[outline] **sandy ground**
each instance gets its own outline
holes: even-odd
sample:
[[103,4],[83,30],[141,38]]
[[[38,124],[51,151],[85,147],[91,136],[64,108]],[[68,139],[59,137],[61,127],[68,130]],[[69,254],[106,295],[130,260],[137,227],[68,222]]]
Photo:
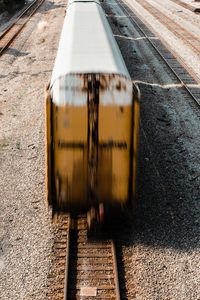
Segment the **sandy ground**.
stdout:
[[46,2],[28,24],[20,37],[10,48],[0,61],[1,92],[0,97],[0,118],[1,122],[0,135],[0,196],[1,200],[0,223],[0,300],[15,299],[21,300],[44,299],[47,274],[50,267],[49,255],[52,247],[52,227],[49,215],[44,203],[45,195],[44,172],[45,168],[44,155],[44,88],[50,77],[54,61],[61,28],[65,12],[65,1]]
[[[149,49],[129,22],[121,18],[109,19],[115,34],[122,37],[117,40],[133,80],[139,82],[142,93],[141,112],[140,173],[140,205],[133,224],[123,226],[119,246],[123,259],[123,263],[121,275],[125,275],[124,287],[127,300],[161,300],[198,300],[200,294],[199,211],[199,139],[199,112],[191,101],[185,97],[184,93]],[[44,87],[50,77],[54,61],[65,11],[65,1],[57,0],[53,2],[46,1],[39,11],[28,24],[22,34],[0,61],[1,86],[0,99],[0,196],[1,200],[0,223],[0,300],[17,299],[21,300],[44,299],[48,273],[51,267],[50,257],[53,241],[54,228],[51,223],[50,214],[45,206],[44,161]],[[130,5],[154,27],[155,21],[133,0]],[[113,1],[105,1],[106,13],[122,14]],[[170,43],[176,48],[185,48],[174,38]],[[190,14],[191,26],[199,23],[199,19]],[[199,61],[193,57],[196,73]],[[182,59],[186,57],[187,52],[181,51]],[[162,39],[167,32],[163,30]]]

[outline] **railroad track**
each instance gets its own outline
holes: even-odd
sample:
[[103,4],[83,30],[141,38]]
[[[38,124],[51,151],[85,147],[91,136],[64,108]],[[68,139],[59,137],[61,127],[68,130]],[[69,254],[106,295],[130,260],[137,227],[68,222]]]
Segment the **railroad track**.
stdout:
[[[117,0],[116,2],[124,13],[126,17],[128,17],[131,22],[135,27],[142,37],[145,37],[145,41],[146,39],[150,45],[172,73],[178,81],[181,87],[185,88],[185,91],[192,99],[197,106],[200,107],[200,81],[192,71],[186,65],[181,62],[181,65],[177,64],[177,59],[173,55],[169,53],[169,50],[165,49],[161,43],[159,39],[152,38],[152,34],[146,26],[133,12],[125,2]],[[193,78],[188,74],[189,72]],[[188,70],[188,73],[184,70]]]
[[165,14],[163,14],[160,10],[156,8],[145,0],[138,0],[137,2],[140,4],[158,20],[163,24],[172,32],[174,32],[177,37],[184,41],[185,44],[187,45],[197,53],[198,56],[200,52],[200,41],[197,35],[193,34],[177,23]]
[[4,53],[9,46],[14,40],[21,31],[26,24],[32,16],[34,14],[44,1],[45,0],[34,0],[19,16],[2,34],[1,32],[0,39],[0,57]]
[[191,3],[187,3],[180,0],[171,0],[177,4],[179,4],[181,6],[185,7],[185,8],[190,10],[194,12],[195,13],[199,13],[200,12],[200,8],[198,7],[193,7],[189,4]]
[[88,237],[87,222],[86,216],[80,216],[72,219],[68,217],[60,222],[59,229],[60,233],[59,237],[54,244],[54,271],[54,275],[50,274],[48,298],[54,300],[58,300],[93,299],[103,300],[110,299],[120,300],[120,295],[118,278],[116,254],[114,240],[101,237],[98,238],[94,233],[95,239],[91,237]]

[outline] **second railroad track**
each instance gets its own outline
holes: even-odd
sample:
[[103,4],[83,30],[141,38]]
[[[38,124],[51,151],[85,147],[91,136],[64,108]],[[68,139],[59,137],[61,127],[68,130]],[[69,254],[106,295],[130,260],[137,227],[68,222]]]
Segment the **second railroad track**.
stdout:
[[18,17],[4,32],[0,34],[0,56],[2,56],[2,55],[14,40],[18,35],[29,20],[33,14],[34,14],[44,1],[45,0],[34,0],[28,5]]

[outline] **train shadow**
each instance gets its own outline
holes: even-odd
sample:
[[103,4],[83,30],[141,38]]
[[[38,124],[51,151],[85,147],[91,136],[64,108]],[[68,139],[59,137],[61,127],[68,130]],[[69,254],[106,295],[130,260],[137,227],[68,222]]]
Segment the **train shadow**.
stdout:
[[[190,251],[199,247],[198,235],[199,229],[199,175],[200,175],[197,155],[198,143],[197,136],[195,132],[199,130],[199,125],[193,122],[193,129],[189,127],[189,122],[185,123],[184,118],[190,118],[187,112],[191,109],[188,104],[184,109],[184,104],[179,103],[183,109],[181,118],[176,111],[176,106],[170,108],[163,105],[162,100],[157,98],[157,95],[161,95],[161,89],[153,87],[154,95],[151,88],[139,86],[144,93],[145,100],[141,105],[141,121],[140,144],[139,175],[139,204],[135,217],[132,235],[134,243],[143,243],[157,247],[161,247],[174,248],[183,251]],[[177,88],[173,88],[175,101],[179,101],[177,95]],[[150,98],[154,105],[149,104]],[[153,95],[150,96],[150,90]]]
[[9,47],[6,52],[8,54],[15,57],[21,57],[29,55],[29,52],[26,52],[20,51],[14,48],[11,48]]
[[[140,89],[142,93],[141,110],[140,142],[139,153],[138,176],[138,207],[134,214],[130,215],[129,218],[122,218],[116,222],[112,222],[110,230],[114,233],[115,239],[121,243],[121,247],[142,245],[153,248],[162,248],[175,249],[179,251],[191,252],[200,247],[199,241],[200,205],[199,201],[200,165],[199,155],[198,151],[199,147],[199,138],[200,126],[198,122],[200,114],[195,108],[195,104],[191,100],[184,104],[184,97],[182,97],[182,103],[178,95],[178,90],[184,92],[182,87],[171,87],[171,93],[175,96],[170,98],[166,89],[163,90],[159,85],[154,85],[140,84]],[[173,106],[175,101],[178,101],[183,110],[180,114],[176,110],[178,106]],[[191,109],[190,105],[193,105],[193,114],[188,113]],[[168,96],[169,106],[164,102]],[[193,115],[193,120],[188,119]],[[185,119],[188,120],[185,124]]]
[[55,4],[54,1],[45,1],[44,3],[40,8],[39,12],[42,14],[43,14],[51,10],[58,9],[56,8],[66,7],[66,5],[60,4]]

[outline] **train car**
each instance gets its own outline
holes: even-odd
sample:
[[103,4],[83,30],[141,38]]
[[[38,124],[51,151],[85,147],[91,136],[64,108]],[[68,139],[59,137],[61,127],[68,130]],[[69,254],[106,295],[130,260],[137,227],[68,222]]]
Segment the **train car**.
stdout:
[[121,54],[100,4],[97,0],[93,1],[71,0],[68,5],[60,40],[56,59],[50,83],[47,89],[46,106],[47,150],[47,196],[49,205],[52,206],[53,212],[81,213],[90,211],[92,216],[100,221],[104,218],[105,212],[120,211],[127,207],[133,206],[135,202],[137,156],[138,150],[139,105],[140,92],[137,86],[133,84]]

